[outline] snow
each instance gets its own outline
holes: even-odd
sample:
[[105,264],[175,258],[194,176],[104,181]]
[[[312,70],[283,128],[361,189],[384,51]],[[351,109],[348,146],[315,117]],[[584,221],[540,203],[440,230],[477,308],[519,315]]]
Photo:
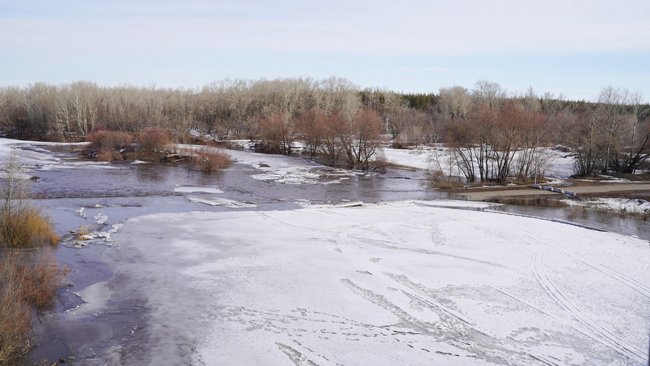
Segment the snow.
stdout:
[[110,162],[92,161],[73,161],[75,162],[65,161],[61,160],[56,163],[52,164],[43,164],[39,170],[47,171],[51,170],[72,169],[83,168],[90,169],[120,169],[119,167],[113,166]]
[[597,199],[577,200],[564,200],[562,201],[571,206],[575,206],[586,207],[592,209],[610,211],[615,211],[630,214],[650,214],[650,204],[647,200],[639,199],[613,198],[595,198]]
[[190,196],[186,196],[188,200],[193,202],[205,204],[211,206],[223,206],[231,208],[254,208],[258,206],[254,203],[242,202],[238,201],[229,199],[221,198],[206,198]]
[[399,165],[419,169],[431,169],[433,165],[432,165],[436,155],[440,155],[444,157],[448,156],[448,149],[443,149],[439,150],[428,148],[406,149],[383,148],[382,151],[385,158],[388,162]]
[[[25,168],[36,169],[46,171],[52,170],[84,168],[101,169],[120,169],[117,167],[113,166],[108,162],[82,161],[69,161],[58,158],[53,154],[47,150],[38,147],[41,146],[84,146],[89,144],[84,142],[80,143],[68,143],[48,142],[17,140],[4,138],[0,138],[0,160],[6,161],[11,154],[15,154],[18,163]],[[28,146],[30,149],[19,149],[18,146]],[[31,178],[28,174],[21,177],[26,179]]]
[[[403,149],[383,148],[382,152],[388,162],[407,167],[426,170],[440,170],[444,173],[456,176],[462,175],[453,164],[452,155],[449,148],[441,145],[433,147],[421,147],[414,149]],[[573,159],[570,155],[548,148],[541,150],[541,154],[548,157],[548,163],[544,170],[547,177],[562,179],[568,179],[573,173],[573,168],[574,164]]]
[[237,162],[251,166],[257,169],[261,172],[252,176],[253,178],[267,182],[272,182],[286,184],[324,184],[337,183],[344,179],[348,179],[356,173],[341,169],[336,169],[324,166],[302,158],[265,154],[234,150],[225,150],[224,152]]
[[558,179],[567,179],[571,177],[574,173],[574,161],[573,157],[566,153],[550,149],[547,149],[546,152],[549,156],[548,165],[545,171],[545,176]]
[[[13,148],[18,145],[29,144],[39,144],[36,142],[16,140],[4,138],[0,138],[0,156],[2,159],[2,163],[6,162],[12,154],[14,155],[18,164],[22,166],[26,165],[31,166],[41,165],[47,162],[56,162],[60,161],[49,154],[37,151],[24,150]],[[22,173],[18,173],[17,178],[22,179],[31,179],[30,175]],[[6,173],[2,173],[3,178]]]
[[[325,365],[414,365],[433,364],[456,365],[546,365],[569,364],[598,365],[639,365],[647,362],[650,297],[650,247],[646,241],[542,220],[479,211],[485,203],[408,201],[353,207],[308,207],[300,210],[203,212],[148,215],[130,219],[114,237],[126,260],[117,260],[116,274],[143,281],[131,286],[148,299],[150,334],[138,348],[152,351],[151,362],[204,364]],[[191,361],[180,356],[180,348],[191,349]]]
[[193,193],[200,192],[207,193],[220,194],[224,192],[222,191],[216,187],[202,186],[178,186],[174,188],[175,193],[176,192],[183,193]]

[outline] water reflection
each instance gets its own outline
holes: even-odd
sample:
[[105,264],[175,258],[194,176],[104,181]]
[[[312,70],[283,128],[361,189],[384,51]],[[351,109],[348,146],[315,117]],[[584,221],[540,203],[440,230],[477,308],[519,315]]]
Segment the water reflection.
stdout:
[[603,230],[615,232],[627,235],[636,236],[642,239],[650,240],[650,226],[642,217],[621,215],[614,212],[599,211],[582,207],[551,208],[545,207],[532,207],[509,205],[505,205],[498,208],[503,211],[572,222],[578,224]]
[[161,169],[155,167],[150,164],[139,164],[135,166],[135,172],[137,175],[139,180],[143,182],[160,182],[166,179],[167,170]]

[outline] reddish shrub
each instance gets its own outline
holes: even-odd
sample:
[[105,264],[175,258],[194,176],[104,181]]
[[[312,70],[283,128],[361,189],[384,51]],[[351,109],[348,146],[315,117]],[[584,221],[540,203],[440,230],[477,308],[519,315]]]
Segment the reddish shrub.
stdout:
[[34,308],[40,310],[50,308],[54,302],[56,289],[60,286],[62,278],[68,271],[58,268],[53,252],[47,247],[38,252],[24,252],[4,251],[0,253],[0,365],[15,364],[21,355],[25,354],[30,348],[28,338],[31,327],[31,319]]
[[218,150],[211,148],[204,147],[196,151],[192,152],[190,162],[193,167],[207,173],[220,170],[232,164],[232,161],[228,155]]
[[134,138],[128,133],[116,131],[99,130],[87,136],[87,141],[91,142],[91,148],[97,151],[119,151],[130,146]]
[[154,151],[163,149],[172,143],[169,132],[167,130],[160,128],[148,128],[141,132],[136,136],[136,141],[139,145],[140,149],[144,151]]

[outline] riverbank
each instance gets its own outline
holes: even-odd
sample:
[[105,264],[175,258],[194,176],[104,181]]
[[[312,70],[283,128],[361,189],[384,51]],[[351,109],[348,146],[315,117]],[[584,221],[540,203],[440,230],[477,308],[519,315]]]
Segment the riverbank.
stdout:
[[[562,188],[575,193],[580,197],[584,196],[589,197],[599,196],[606,197],[627,196],[625,197],[639,196],[643,197],[650,196],[650,182],[644,182],[640,181],[633,183],[593,183],[567,187]],[[473,201],[487,201],[497,198],[529,196],[531,197],[550,196],[558,196],[559,193],[524,187],[493,187],[489,188],[481,188],[449,191],[465,199]]]

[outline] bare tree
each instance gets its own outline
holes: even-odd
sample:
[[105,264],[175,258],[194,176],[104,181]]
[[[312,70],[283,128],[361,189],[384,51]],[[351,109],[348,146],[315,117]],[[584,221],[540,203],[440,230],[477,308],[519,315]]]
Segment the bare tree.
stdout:
[[291,155],[292,144],[294,136],[294,127],[293,123],[286,112],[274,110],[275,109],[270,107],[258,118],[260,143],[258,145],[257,150],[261,152],[282,154],[287,155]]
[[305,144],[305,148],[311,155],[315,155],[320,149],[326,134],[327,115],[318,107],[312,107],[312,108],[304,112],[297,117],[296,127],[302,140]]
[[448,88],[442,88],[439,90],[438,107],[443,116],[452,121],[465,117],[469,113],[472,103],[471,95],[467,89],[459,86],[456,86]]
[[497,83],[491,82],[484,80],[480,80],[475,84],[475,88],[472,93],[473,96],[478,102],[486,104],[492,108],[497,107],[500,101],[506,98],[506,93],[504,89]]
[[365,108],[358,111],[353,120],[352,131],[351,131],[354,141],[351,147],[353,158],[353,164],[356,168],[367,169],[370,167],[370,161],[376,155],[377,149],[380,144],[380,138],[383,131],[383,123],[378,113],[369,108]]

